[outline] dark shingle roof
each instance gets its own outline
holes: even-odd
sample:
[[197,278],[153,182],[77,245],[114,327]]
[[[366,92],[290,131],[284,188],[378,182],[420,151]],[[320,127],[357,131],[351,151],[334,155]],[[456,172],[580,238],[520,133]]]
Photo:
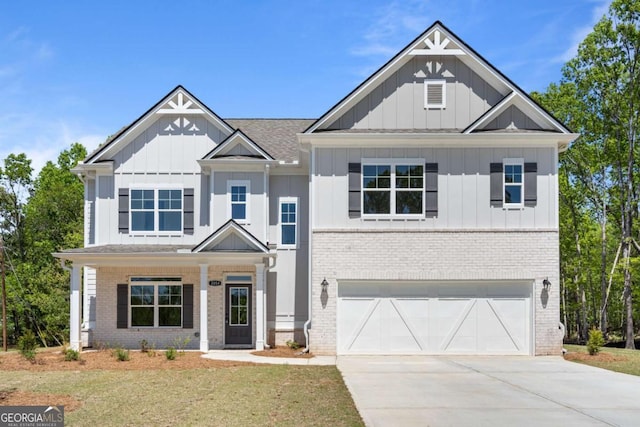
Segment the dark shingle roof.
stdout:
[[[298,160],[298,156],[297,139],[296,134],[301,132],[313,123],[316,119],[225,119],[226,122],[235,129],[241,129],[245,134],[277,160],[283,160],[287,162]],[[109,136],[107,140],[93,151],[85,158],[85,162],[95,156],[104,146],[109,144],[125,130],[132,125],[124,127],[114,135]]]
[[317,130],[316,133],[343,133],[356,134],[360,133],[365,134],[415,134],[438,133],[461,133],[464,129],[417,129],[413,128],[399,129],[369,129],[352,128],[348,129],[339,129]]
[[287,162],[298,160],[298,150],[296,133],[300,133],[316,120],[310,119],[224,119],[228,124],[234,128],[242,130],[245,134],[277,160],[283,160]]

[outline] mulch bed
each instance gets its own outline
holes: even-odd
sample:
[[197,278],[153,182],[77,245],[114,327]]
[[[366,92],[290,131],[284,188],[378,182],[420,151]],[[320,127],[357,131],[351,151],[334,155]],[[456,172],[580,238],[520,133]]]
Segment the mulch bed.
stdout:
[[628,360],[628,358],[623,356],[618,356],[608,353],[600,352],[594,355],[591,355],[587,353],[569,352],[564,355],[565,360],[576,361],[584,361],[607,362],[620,362]]
[[301,353],[304,348],[295,349],[295,350],[287,346],[278,346],[260,351],[255,351],[250,354],[260,356],[269,357],[292,358],[301,358],[306,359],[314,357],[312,353]]
[[34,393],[26,391],[16,390],[7,390],[3,391],[0,391],[0,406],[58,406],[63,405],[65,413],[71,412],[79,408],[82,404],[81,402],[67,395],[60,395],[41,393]]
[[175,360],[167,360],[163,351],[147,352],[129,351],[130,361],[118,361],[111,350],[86,350],[81,353],[79,361],[65,361],[63,353],[58,349],[46,349],[38,351],[34,362],[30,362],[16,352],[0,353],[0,371],[26,370],[31,371],[75,371],[98,370],[143,370],[166,369],[221,368],[252,365],[251,363],[231,361],[224,361],[201,358],[201,353],[189,351],[179,352]]

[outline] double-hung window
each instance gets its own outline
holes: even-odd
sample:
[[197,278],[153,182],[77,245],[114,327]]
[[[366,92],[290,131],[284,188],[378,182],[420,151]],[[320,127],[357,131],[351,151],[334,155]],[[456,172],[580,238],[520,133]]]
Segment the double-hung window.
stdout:
[[182,309],[183,305],[182,296],[182,286],[180,278],[157,278],[135,277],[131,279],[130,292],[130,321],[131,327],[182,327]]
[[298,209],[298,199],[294,197],[283,197],[279,199],[280,229],[280,247],[287,248],[295,248],[297,245],[297,238],[298,240],[297,231]]
[[249,181],[228,181],[228,188],[227,188],[229,199],[229,217],[239,223],[249,223],[249,208],[250,186]]
[[182,232],[183,202],[183,193],[181,189],[130,189],[130,216],[131,232],[146,232],[157,233]]
[[524,163],[523,159],[504,159],[503,164],[503,184],[504,206],[507,207],[522,207],[524,203]]
[[363,161],[362,174],[362,211],[364,216],[423,216],[424,212],[424,162],[416,160],[395,160],[377,163]]

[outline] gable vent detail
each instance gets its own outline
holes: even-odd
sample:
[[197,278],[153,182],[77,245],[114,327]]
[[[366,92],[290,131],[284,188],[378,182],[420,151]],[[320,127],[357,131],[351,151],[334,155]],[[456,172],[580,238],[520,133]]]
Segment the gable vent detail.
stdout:
[[425,108],[445,108],[446,104],[446,80],[425,80]]

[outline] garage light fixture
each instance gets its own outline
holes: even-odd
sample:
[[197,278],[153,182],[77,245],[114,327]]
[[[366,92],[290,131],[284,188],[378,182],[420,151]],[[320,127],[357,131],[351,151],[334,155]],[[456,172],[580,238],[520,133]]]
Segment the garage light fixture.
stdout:
[[326,292],[327,288],[329,284],[326,279],[325,277],[321,283],[322,291],[325,292]]
[[545,291],[549,291],[551,287],[551,282],[547,279],[549,278],[545,278],[543,281],[543,288]]

